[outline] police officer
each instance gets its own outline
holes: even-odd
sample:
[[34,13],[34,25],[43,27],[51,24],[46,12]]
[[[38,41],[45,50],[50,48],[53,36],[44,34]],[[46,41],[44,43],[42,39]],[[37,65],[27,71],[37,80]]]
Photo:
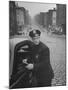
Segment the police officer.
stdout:
[[[51,86],[51,82],[53,77],[54,77],[54,75],[50,62],[50,55],[49,48],[40,41],[40,37],[41,33],[39,30],[33,30],[29,32],[29,36],[31,37],[31,41],[24,41],[23,43],[19,43],[19,45],[17,45],[17,49],[19,48],[18,46],[23,46],[25,44],[30,46],[29,50],[28,51],[30,50],[30,54],[29,52],[24,60],[23,58],[23,63],[27,64],[25,66],[26,71],[29,71],[29,73],[26,73],[25,77],[23,78],[23,74],[21,72],[20,75],[19,74],[19,73],[12,79],[14,79],[18,76],[19,76],[21,75],[22,77],[18,78],[18,80],[15,80],[17,81],[13,83],[10,88],[21,88],[26,87],[24,88],[31,87],[40,87],[47,86]],[[17,67],[16,67],[18,63],[18,67],[20,63],[21,64],[23,68],[22,60],[19,59],[21,58],[17,56],[19,55],[17,55],[14,61],[15,61],[15,68],[14,72],[15,74],[16,68],[19,68]],[[31,61],[27,62],[27,61],[26,57],[27,58],[29,57],[27,57],[28,56],[32,59],[28,59]],[[21,71],[21,70],[22,69],[18,70]]]
[[33,70],[33,73],[32,73],[35,78],[33,78],[37,80],[33,80],[37,83],[35,84],[34,82],[35,86],[40,87],[47,86],[51,86],[51,82],[53,77],[54,77],[54,75],[50,62],[50,53],[49,48],[40,41],[40,39],[41,31],[34,29],[36,30],[33,30],[29,32],[29,36],[30,36],[32,41],[34,44],[32,51],[33,50],[32,52],[33,58],[34,63],[30,63],[25,67],[29,70]]

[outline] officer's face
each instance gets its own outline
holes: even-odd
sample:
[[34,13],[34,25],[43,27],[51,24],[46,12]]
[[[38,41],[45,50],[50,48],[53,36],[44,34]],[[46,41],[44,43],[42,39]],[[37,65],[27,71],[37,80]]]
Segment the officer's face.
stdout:
[[32,38],[32,40],[34,43],[34,44],[38,45],[40,41],[40,37],[39,36],[37,37]]

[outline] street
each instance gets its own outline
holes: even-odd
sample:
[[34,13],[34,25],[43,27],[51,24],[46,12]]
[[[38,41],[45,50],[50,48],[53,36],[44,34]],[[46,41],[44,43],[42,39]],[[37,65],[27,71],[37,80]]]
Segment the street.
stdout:
[[49,47],[50,51],[50,60],[52,67],[54,71],[54,75],[55,75],[53,80],[52,81],[52,86],[61,86],[65,85],[66,81],[65,77],[66,79],[65,75],[66,77],[66,54],[65,56],[66,50],[65,37],[66,36],[60,35],[61,36],[57,35],[47,35],[46,33],[42,33],[41,37],[41,41]]

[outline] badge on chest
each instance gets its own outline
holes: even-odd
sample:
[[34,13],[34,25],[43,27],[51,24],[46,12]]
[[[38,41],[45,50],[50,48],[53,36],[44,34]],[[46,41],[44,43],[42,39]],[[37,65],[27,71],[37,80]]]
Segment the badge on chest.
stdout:
[[40,58],[39,57],[39,54],[36,54],[36,59]]

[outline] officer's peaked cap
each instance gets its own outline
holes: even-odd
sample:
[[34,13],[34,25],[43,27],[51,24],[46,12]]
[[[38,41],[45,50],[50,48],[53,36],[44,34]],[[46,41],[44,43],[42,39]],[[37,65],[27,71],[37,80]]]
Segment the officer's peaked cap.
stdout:
[[36,29],[33,30],[29,32],[29,36],[33,38],[34,37],[40,36],[41,32],[40,30]]

